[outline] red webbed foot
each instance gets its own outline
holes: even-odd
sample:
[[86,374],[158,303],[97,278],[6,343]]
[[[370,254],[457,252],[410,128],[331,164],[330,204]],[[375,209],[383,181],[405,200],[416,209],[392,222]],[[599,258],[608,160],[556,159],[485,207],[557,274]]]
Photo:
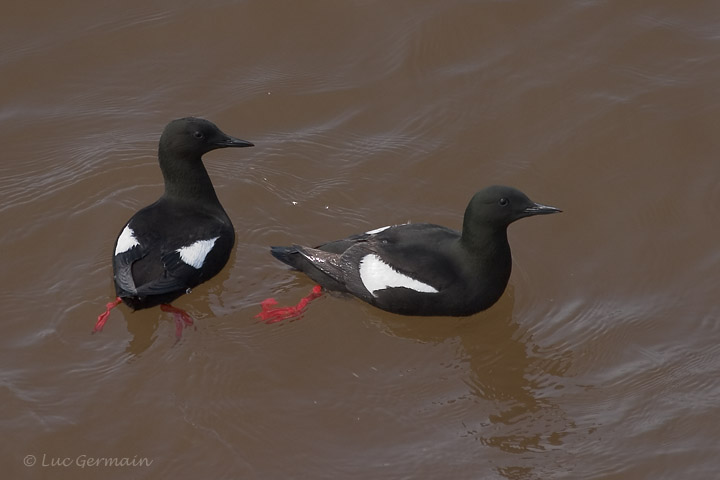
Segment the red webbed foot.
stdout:
[[96,323],[91,333],[95,333],[101,331],[110,315],[111,310],[123,302],[119,296],[114,301],[106,304],[106,311],[99,315]]
[[297,305],[284,307],[274,307],[279,303],[273,298],[269,298],[261,302],[261,312],[254,316],[268,324],[279,322],[288,319],[293,319],[300,318],[309,303],[322,295],[322,289],[320,285],[315,285],[311,293],[300,300]]
[[182,332],[184,327],[188,327],[194,325],[193,319],[183,310],[175,307],[169,304],[161,304],[160,307],[162,311],[172,313],[174,317],[175,321],[176,329],[176,336],[178,340],[182,337]]

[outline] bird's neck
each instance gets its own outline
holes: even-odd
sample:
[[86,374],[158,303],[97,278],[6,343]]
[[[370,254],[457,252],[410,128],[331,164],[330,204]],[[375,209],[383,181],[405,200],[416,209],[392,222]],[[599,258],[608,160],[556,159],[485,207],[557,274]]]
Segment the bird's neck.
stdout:
[[465,211],[464,215],[462,232],[460,242],[466,250],[471,256],[480,260],[492,261],[496,264],[503,264],[503,267],[510,268],[511,264],[511,257],[510,248],[507,237],[507,225],[501,222],[485,220],[475,209],[475,205],[472,201]]
[[465,267],[468,271],[475,275],[480,285],[479,290],[484,292],[482,308],[486,308],[493,304],[503,293],[509,280],[512,269],[512,259],[510,247],[508,241],[506,228],[489,228],[485,229],[473,228],[463,230],[459,243],[466,254],[468,261]]
[[460,239],[460,243],[474,265],[474,268],[488,278],[496,278],[506,283],[510,276],[512,265],[512,258],[507,236],[507,226],[490,223],[477,222],[472,215],[466,214]]
[[499,259],[503,259],[507,262],[511,262],[511,253],[508,241],[506,227],[497,228],[493,228],[489,226],[474,225],[469,228],[464,226],[460,240],[462,245],[471,256],[480,259],[493,259],[496,263]]
[[170,160],[161,148],[159,155],[159,159],[165,186],[164,196],[170,199],[178,201],[201,201],[207,205],[216,205],[221,208],[220,204],[210,178],[200,158],[192,159],[186,159],[189,161],[179,161],[175,159]]

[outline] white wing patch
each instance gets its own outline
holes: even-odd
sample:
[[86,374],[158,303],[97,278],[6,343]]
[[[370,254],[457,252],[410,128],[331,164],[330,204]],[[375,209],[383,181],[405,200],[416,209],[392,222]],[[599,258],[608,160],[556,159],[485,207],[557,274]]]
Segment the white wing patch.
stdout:
[[391,228],[391,226],[386,226],[375,229],[365,232],[365,233],[370,235],[379,233],[389,228]]
[[211,251],[218,237],[206,240],[199,240],[188,246],[180,248],[176,250],[179,254],[182,261],[191,266],[199,270],[203,265],[208,253]]
[[135,246],[140,245],[136,238],[132,229],[127,224],[116,241],[115,255],[123,253],[129,250]]
[[359,264],[359,269],[360,277],[366,289],[374,296],[376,291],[388,288],[399,287],[403,287],[424,293],[438,293],[438,290],[427,284],[412,278],[399,272],[386,263],[378,256],[374,254],[369,254],[362,258]]

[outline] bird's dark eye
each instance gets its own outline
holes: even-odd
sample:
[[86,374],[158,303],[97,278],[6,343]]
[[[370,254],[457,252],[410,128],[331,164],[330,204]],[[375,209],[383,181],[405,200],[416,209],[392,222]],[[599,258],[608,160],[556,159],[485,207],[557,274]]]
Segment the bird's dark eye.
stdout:
[[193,134],[195,138],[200,139],[204,138],[204,137],[203,133],[199,131],[195,131]]
[[509,204],[509,200],[508,199],[503,197],[504,198],[499,199],[499,202],[498,202],[500,206],[507,206]]

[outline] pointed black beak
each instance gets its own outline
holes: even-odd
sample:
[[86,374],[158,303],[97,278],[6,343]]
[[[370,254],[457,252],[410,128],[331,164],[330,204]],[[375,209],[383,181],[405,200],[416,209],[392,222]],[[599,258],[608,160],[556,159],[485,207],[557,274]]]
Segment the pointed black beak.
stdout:
[[233,147],[251,147],[255,145],[250,142],[240,139],[228,136],[216,143],[218,148]]
[[542,215],[546,214],[559,213],[563,211],[559,209],[551,206],[544,205],[537,203],[533,203],[522,211],[526,215],[524,216]]

